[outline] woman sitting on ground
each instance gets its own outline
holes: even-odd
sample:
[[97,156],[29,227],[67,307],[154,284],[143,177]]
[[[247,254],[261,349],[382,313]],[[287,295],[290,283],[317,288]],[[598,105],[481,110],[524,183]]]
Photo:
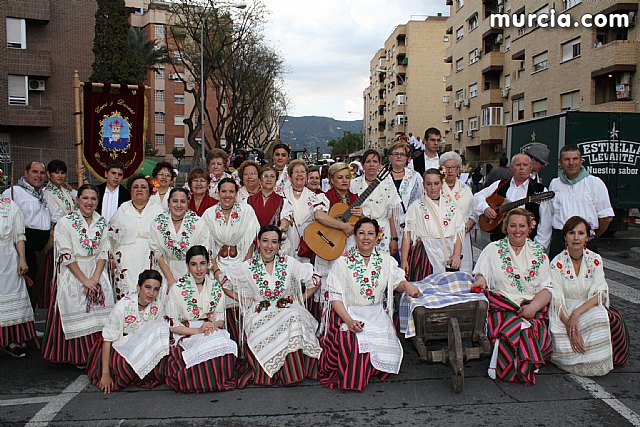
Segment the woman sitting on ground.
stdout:
[[[566,244],[566,249],[555,257],[551,263],[551,275],[554,289],[550,318],[550,328],[553,336],[554,348],[552,362],[565,371],[584,376],[598,376],[605,375],[613,369],[614,363],[612,344],[612,333],[615,324],[610,324],[608,286],[605,279],[602,258],[585,247],[590,237],[591,227],[586,220],[578,216],[573,216],[567,220],[562,230]],[[618,341],[627,342],[622,346],[628,350],[628,344],[625,328],[621,325]]]
[[145,270],[138,277],[138,291],[122,298],[114,307],[102,331],[102,336],[95,343],[88,357],[88,365],[87,374],[91,383],[100,388],[105,394],[132,385],[147,388],[154,388],[164,383],[165,359],[169,352],[169,328],[163,317],[162,305],[158,300],[162,279],[161,274],[154,270]]
[[489,301],[488,326],[488,337],[494,348],[489,370],[489,377],[500,380],[528,384],[535,384],[535,372],[551,359],[552,343],[548,327],[548,305],[552,296],[552,285],[548,259],[543,247],[527,238],[531,228],[532,214],[524,209],[517,208],[507,212],[501,229],[507,236],[486,246],[480,256],[474,269],[475,285],[485,290]]

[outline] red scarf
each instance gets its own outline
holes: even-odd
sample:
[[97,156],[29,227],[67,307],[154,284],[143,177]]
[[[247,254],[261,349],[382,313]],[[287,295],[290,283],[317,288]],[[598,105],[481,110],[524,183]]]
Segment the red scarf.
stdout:
[[[330,207],[337,203],[342,203],[343,201],[340,197],[339,195],[334,188],[329,189],[325,194],[330,203]],[[357,195],[354,194],[347,190],[347,194],[349,198],[349,206],[353,205],[357,198]]]
[[188,204],[188,208],[195,212],[200,218],[207,209],[217,204],[218,200],[210,196],[207,192],[201,202],[199,207],[196,209],[195,202],[195,197],[191,197]]
[[265,202],[263,202],[263,195],[261,191],[247,198],[247,202],[254,210],[261,228],[262,227],[269,224],[279,226],[280,216],[284,202],[284,198],[274,192],[271,193]]

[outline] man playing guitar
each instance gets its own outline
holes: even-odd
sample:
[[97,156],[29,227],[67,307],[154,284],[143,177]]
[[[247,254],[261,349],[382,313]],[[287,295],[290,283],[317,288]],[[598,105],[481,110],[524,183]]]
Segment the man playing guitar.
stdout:
[[[483,215],[489,219],[495,219],[499,214],[486,202],[489,196],[496,194],[508,200],[515,200],[522,199],[548,190],[542,185],[529,178],[532,171],[532,162],[529,156],[521,152],[512,157],[510,168],[513,174],[513,178],[497,181],[474,195],[474,210],[479,215]],[[551,203],[526,203],[523,207],[533,213],[535,217],[535,224],[529,235],[530,239],[534,240],[547,249],[550,242],[550,233],[539,227],[541,223],[549,223],[551,219]],[[492,241],[499,240],[505,236],[500,232],[500,227],[496,227],[495,231],[490,236]]]

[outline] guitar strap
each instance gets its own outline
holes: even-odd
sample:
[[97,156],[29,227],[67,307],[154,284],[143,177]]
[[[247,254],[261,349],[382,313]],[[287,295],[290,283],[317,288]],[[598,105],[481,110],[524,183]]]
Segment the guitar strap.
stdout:
[[511,178],[501,181],[500,183],[492,195],[500,195],[506,198],[506,192],[505,190],[505,194],[500,194],[503,189],[509,185],[510,185],[511,179]]

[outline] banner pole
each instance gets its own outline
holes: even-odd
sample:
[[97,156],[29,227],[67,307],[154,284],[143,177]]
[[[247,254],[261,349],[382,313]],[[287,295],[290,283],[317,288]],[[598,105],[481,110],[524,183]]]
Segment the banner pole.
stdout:
[[84,179],[82,172],[82,131],[81,124],[82,116],[80,102],[80,81],[78,71],[75,69],[73,79],[74,101],[75,130],[75,142],[77,159],[76,166],[78,181],[78,187],[84,184]]

